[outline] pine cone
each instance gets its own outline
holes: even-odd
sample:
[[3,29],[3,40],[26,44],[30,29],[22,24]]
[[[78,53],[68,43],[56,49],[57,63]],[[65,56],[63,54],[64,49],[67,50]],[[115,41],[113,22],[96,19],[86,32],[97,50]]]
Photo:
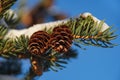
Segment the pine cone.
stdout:
[[49,42],[50,36],[47,32],[42,31],[38,31],[34,33],[31,37],[29,43],[29,52],[33,55],[38,55],[39,56],[43,54],[44,52],[45,54],[45,52],[49,47],[48,42],[49,44],[48,40]]
[[31,56],[33,57],[31,59],[32,69],[35,74],[40,76],[41,74],[42,76],[43,71],[43,67],[42,62],[40,62],[39,58]]
[[53,31],[53,33],[51,35],[50,44],[52,48],[56,51],[61,52],[67,52],[71,46],[73,38],[71,30],[66,26],[64,24],[63,26],[59,26],[54,28]]

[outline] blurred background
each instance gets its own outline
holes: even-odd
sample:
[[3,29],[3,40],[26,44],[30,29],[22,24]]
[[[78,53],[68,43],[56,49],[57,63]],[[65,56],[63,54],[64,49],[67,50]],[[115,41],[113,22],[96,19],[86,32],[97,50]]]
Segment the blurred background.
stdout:
[[[57,73],[52,71],[46,72],[40,77],[36,77],[36,80],[80,80],[120,80],[120,54],[118,49],[120,49],[120,45],[119,47],[120,41],[119,35],[120,33],[120,4],[119,6],[120,0],[76,0],[32,0],[25,0],[26,2],[21,5],[23,6],[17,5],[19,4],[19,0],[12,8],[12,9],[17,10],[17,8],[18,6],[22,8],[21,14],[23,14],[21,20],[21,25],[20,25],[15,28],[20,29],[27,28],[35,24],[54,21],[69,18],[73,18],[78,16],[82,13],[86,12],[90,12],[91,13],[98,18],[105,21],[109,26],[113,26],[113,29],[117,29],[116,34],[118,34],[118,38],[117,39],[112,42],[119,44],[113,48],[105,49],[107,48],[102,48],[90,46],[87,46],[89,47],[83,46],[88,49],[86,50],[77,49],[78,54],[79,54],[77,59],[73,60],[70,60],[68,65],[66,65],[67,68],[58,72]],[[29,60],[21,60],[22,68],[22,74],[16,76],[19,78],[25,77],[24,76],[24,74],[28,71],[30,64],[29,65]]]

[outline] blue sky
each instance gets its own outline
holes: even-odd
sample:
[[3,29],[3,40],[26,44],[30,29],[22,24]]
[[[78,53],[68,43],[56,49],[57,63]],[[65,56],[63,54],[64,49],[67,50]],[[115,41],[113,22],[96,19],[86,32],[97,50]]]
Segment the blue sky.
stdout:
[[[67,68],[58,72],[57,73],[52,71],[48,72],[46,72],[41,76],[39,80],[120,80],[120,51],[119,53],[120,46],[117,46],[113,48],[107,49],[97,47],[87,46],[89,47],[83,46],[87,48],[88,49],[84,51],[80,49],[77,49],[79,54],[78,58],[74,60],[70,60],[68,65],[66,65]],[[105,20],[110,26],[112,25],[114,29],[118,29],[117,30],[116,34],[120,35],[120,0],[56,0],[56,4],[55,4],[59,9],[67,14],[71,17],[77,16],[81,13],[86,12],[90,12],[95,16],[102,20]],[[32,5],[33,5],[33,1],[34,1],[34,3],[38,1],[39,0],[33,0],[29,0],[29,4]],[[117,39],[112,42],[120,44],[120,40],[118,35],[118,39]]]

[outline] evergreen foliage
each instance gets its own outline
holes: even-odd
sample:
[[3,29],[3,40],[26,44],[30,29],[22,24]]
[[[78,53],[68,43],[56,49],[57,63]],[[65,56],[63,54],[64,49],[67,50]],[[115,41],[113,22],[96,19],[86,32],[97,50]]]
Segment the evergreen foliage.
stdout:
[[[77,55],[76,51],[72,49],[72,47],[71,46],[67,52],[61,52],[53,50],[52,47],[49,47],[49,48],[44,54],[39,56],[33,55],[30,53],[29,48],[29,42],[30,38],[28,36],[22,35],[20,37],[16,37],[16,39],[14,39],[4,38],[8,31],[8,27],[7,29],[4,25],[1,25],[0,28],[0,56],[4,57],[5,58],[11,58],[30,59],[32,67],[31,65],[31,67],[29,77],[26,77],[26,79],[30,79],[29,78],[32,74],[32,78],[38,75],[42,75],[43,72],[51,70],[58,72],[57,71],[62,69],[66,67],[65,66],[64,64],[67,64],[67,61],[72,58],[76,58],[77,56]],[[99,23],[95,22],[91,16],[89,16],[85,18],[81,16],[78,18],[74,18],[69,21],[67,21],[69,22],[63,25],[67,26],[71,30],[73,38],[72,40],[72,44],[76,46],[77,46],[82,49],[82,47],[78,44],[82,44],[87,46],[89,45],[101,47],[106,48],[110,48],[116,46],[110,41],[117,37],[118,36],[114,35],[114,31],[110,29],[112,28],[111,27],[105,30],[106,31],[101,31],[102,27],[103,27],[104,21],[102,21],[98,24]],[[11,22],[17,23],[19,21],[15,20],[16,21],[10,19],[15,15],[13,13],[12,16],[8,18],[9,15],[8,14],[2,15],[17,1],[15,0],[0,0],[0,3],[2,11],[1,10],[0,15],[1,19],[4,15],[5,20],[9,26],[10,24],[11,26]],[[63,37],[62,38],[68,37],[67,32],[66,35]],[[37,71],[41,68],[42,68],[40,73],[38,72]],[[64,30],[59,34],[59,35],[65,32],[64,31]],[[52,33],[52,31],[47,31],[45,32]],[[58,34],[56,31],[56,35]],[[67,30],[66,28],[65,30]],[[64,47],[63,45],[62,47]],[[64,42],[64,39],[63,40]],[[67,44],[67,41],[66,42]]]
[[[23,35],[19,36],[21,37],[16,37],[16,39],[14,40],[7,38],[9,39],[4,39],[4,37],[7,32],[7,28],[5,28],[1,26],[0,29],[0,45],[1,43],[0,50],[0,55],[7,58],[12,57],[16,57],[22,59],[29,58],[31,61],[32,57],[34,57],[39,58],[38,62],[42,61],[43,71],[49,71],[49,69],[53,70],[54,71],[58,71],[58,69],[61,69],[66,67],[61,64],[67,64],[67,60],[68,60],[77,56],[77,53],[71,48],[67,51],[69,52],[60,52],[52,50],[51,47],[43,54],[45,55],[39,56],[35,56],[30,54],[28,46],[29,38],[30,37]],[[110,28],[106,29],[105,31],[101,32],[101,28],[104,22],[100,22],[98,25],[98,27],[96,27],[97,23],[93,21],[93,19],[89,16],[85,19],[84,19],[81,17],[70,20],[66,25],[71,24],[71,26],[69,26],[69,29],[71,29],[73,37],[74,37],[73,42],[73,44],[81,48],[82,50],[82,48],[79,44],[89,45],[102,47],[105,48],[110,48],[114,46],[110,41],[116,38],[116,35],[114,35],[114,31],[110,31]]]
[[0,18],[4,16],[3,15],[14,3],[18,0],[0,0]]
[[101,31],[104,23],[104,21],[101,21],[98,25],[98,22],[95,22],[91,16],[89,16],[86,18],[85,18],[81,16],[80,17],[75,19],[71,19],[69,23],[71,25],[69,25],[72,31],[74,37],[74,41],[75,41],[81,44],[87,45],[91,45],[100,47],[109,48],[115,46],[115,44],[111,44],[113,43],[109,42],[117,37],[117,35],[114,35],[114,33],[115,31],[110,28],[112,27],[110,27],[104,31]]

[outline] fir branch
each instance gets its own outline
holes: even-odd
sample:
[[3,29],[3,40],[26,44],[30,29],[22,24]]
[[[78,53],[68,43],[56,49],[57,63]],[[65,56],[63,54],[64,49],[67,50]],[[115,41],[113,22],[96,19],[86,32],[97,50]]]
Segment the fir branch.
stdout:
[[29,38],[27,36],[21,35],[20,37],[16,37],[16,39],[15,40],[11,39],[8,38],[4,39],[5,34],[9,31],[8,30],[6,27],[0,26],[0,55],[7,58],[12,57],[16,57],[20,58],[24,56],[24,58],[28,58],[29,55],[25,53],[28,53],[28,44]]
[[[51,32],[52,31],[54,27],[56,27],[60,25],[72,25],[73,23],[76,19],[77,18],[73,18],[71,21],[72,21],[72,23],[68,22],[71,20],[70,19],[57,21],[53,22],[46,23],[42,24],[38,24],[34,25],[27,29],[19,30],[14,29],[10,29],[8,33],[5,37],[8,38],[14,38],[15,40],[16,36],[19,37],[23,34],[29,36],[29,37],[35,32],[40,30],[43,31],[43,30]],[[93,25],[98,25],[100,22],[101,21],[89,13],[84,13],[80,15],[83,16],[85,19],[87,16],[91,16],[93,18],[94,22],[97,22]],[[107,29],[108,28],[110,27],[105,23],[104,23],[102,27],[101,32]],[[82,23],[81,25],[83,25]]]
[[14,46],[14,53],[12,54],[16,54],[18,58],[29,58],[30,56],[28,53],[28,43],[29,39],[28,36],[22,35],[20,37],[16,37],[16,38],[17,39],[13,40]]
[[12,10],[10,9],[8,10],[4,13],[3,17],[7,25],[11,28],[15,28],[16,24],[17,26],[20,20],[20,17]]
[[1,10],[0,14],[0,18],[4,16],[3,15],[14,3],[18,0],[0,0],[0,6]]
[[[75,52],[73,49],[69,49],[69,51],[65,53],[60,53],[53,50],[52,49],[50,54],[47,54],[46,59],[47,57],[46,61],[47,60],[45,64],[44,65],[44,71],[51,69],[52,70],[56,72],[58,72],[58,70],[63,70],[61,69],[66,68],[64,64],[68,64],[67,61],[68,60],[70,60],[72,58],[76,58],[77,56],[76,50]],[[44,59],[44,61],[45,61],[45,60]]]
[[1,46],[0,55],[6,58],[14,57],[17,56],[13,54],[14,50],[14,45],[12,40],[8,39],[5,39],[1,41],[1,45],[0,48]]
[[48,58],[48,61],[47,62],[49,66],[47,67],[48,69],[47,70],[51,69],[52,70],[56,72],[58,72],[58,70],[63,70],[61,69],[66,67],[62,65],[65,64],[67,64],[67,60],[66,62],[65,57],[64,55],[63,57],[64,53],[59,53],[55,51],[52,51]]
[[8,39],[4,39],[5,34],[8,32],[7,28],[1,25],[0,28],[0,55],[7,57],[8,57],[7,52],[11,50],[10,46],[11,48],[11,45],[10,43],[12,42]]
[[[69,47],[68,52],[64,52],[54,51],[54,50],[50,44],[48,42],[48,48],[44,50],[46,51],[43,53],[39,53],[35,55],[31,53],[28,47],[30,45],[28,44],[30,40],[29,39],[30,36],[35,32],[39,30],[48,32],[50,34],[54,31],[53,28],[62,25],[67,25],[69,29],[66,29],[66,28],[61,31],[61,33],[70,29],[70,33],[72,30],[72,34],[68,35],[74,37],[74,40],[72,37],[71,42],[72,45],[72,40],[73,40],[73,44],[77,46],[82,49],[84,49],[77,43],[80,43],[86,45],[92,45],[102,47],[106,47],[106,48],[115,46],[110,42],[110,41],[116,38],[116,35],[114,35],[114,31],[111,31],[111,28],[104,23],[104,21],[101,21],[90,15],[82,15],[78,18],[77,18],[69,20],[65,20],[61,21],[35,25],[33,27],[26,29],[22,30],[18,30],[10,29],[10,30],[7,34],[7,29],[2,26],[0,28],[0,56],[7,57],[7,58],[11,57],[15,57],[23,59],[24,58],[29,58],[31,61],[31,65],[32,63],[31,70],[32,68],[34,73],[33,77],[36,75],[42,75],[42,72],[48,71],[51,69],[57,72],[57,71],[62,69],[65,68],[64,64],[67,64],[67,60],[71,59],[72,58],[76,58],[77,56],[76,52]],[[34,45],[34,47],[40,50],[43,45],[42,43],[46,43],[42,40],[40,42],[38,41],[37,45]],[[65,47],[61,45],[58,49],[62,49]],[[68,42],[63,40],[65,39],[62,39],[62,41],[67,43]],[[67,37],[66,36],[65,33],[63,36],[64,36],[66,37],[62,37],[63,38]],[[59,36],[60,36],[62,35],[60,33]],[[65,44],[63,45],[67,45],[69,44]],[[44,36],[43,36],[44,38],[46,37]],[[40,39],[38,38],[37,38],[38,40]],[[48,39],[47,39],[48,41],[50,40]],[[39,36],[42,34],[38,35]],[[69,46],[71,46],[70,44]],[[39,49],[38,47],[39,45]],[[50,37],[51,39],[51,36]],[[59,42],[59,39],[58,40]],[[39,70],[41,71],[38,71]]]
[[7,28],[2,25],[0,25],[0,40],[4,40],[3,39],[8,31]]
[[114,31],[113,30],[112,32],[110,27],[103,31],[102,30],[102,26],[103,28],[104,21],[101,21],[98,25],[98,22],[95,22],[91,16],[89,16],[85,18],[82,16],[81,16],[78,18],[70,20],[70,25],[69,25],[71,30],[72,30],[73,35],[74,39],[74,41],[81,43],[85,45],[90,45],[102,47],[107,48],[113,47],[115,45],[110,42],[110,41],[116,38],[116,35],[114,35]]

